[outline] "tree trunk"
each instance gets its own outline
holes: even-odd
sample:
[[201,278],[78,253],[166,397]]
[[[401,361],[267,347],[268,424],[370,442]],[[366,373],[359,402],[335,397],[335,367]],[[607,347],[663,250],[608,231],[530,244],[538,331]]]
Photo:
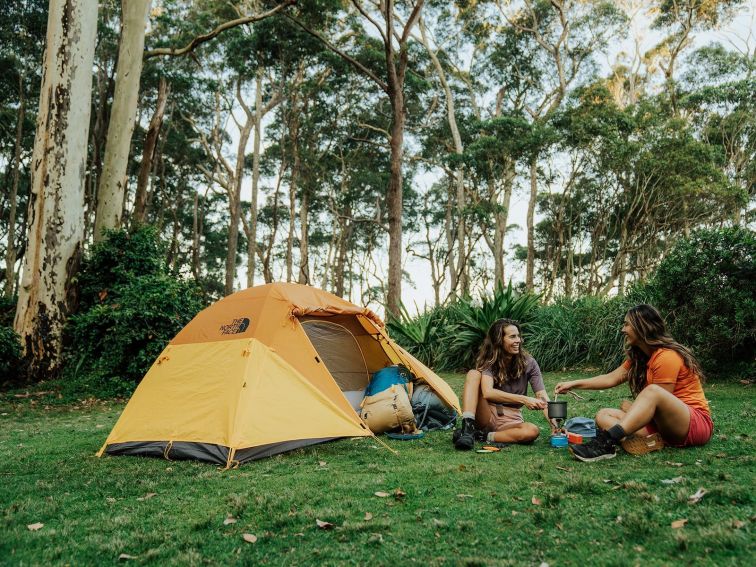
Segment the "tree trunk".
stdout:
[[147,207],[147,188],[152,167],[158,139],[163,120],[169,89],[165,77],[160,77],[158,95],[155,110],[149,124],[145,138],[136,191],[133,221],[138,224],[144,223]]
[[247,280],[247,287],[251,287],[254,285],[255,261],[257,238],[258,196],[258,190],[260,174],[261,139],[262,133],[262,129],[261,125],[263,116],[262,103],[262,72],[261,70],[256,74],[255,110],[256,119],[254,125],[255,136],[253,146],[252,189],[250,213],[250,234],[248,234],[248,257]]
[[240,136],[237,151],[233,183],[229,198],[229,209],[230,215],[226,263],[226,270],[224,292],[226,296],[233,293],[236,268],[236,260],[238,245],[239,226],[241,215],[241,189],[243,177],[246,148],[254,123],[248,114],[246,120],[240,131]]
[[23,125],[25,117],[25,110],[26,102],[23,84],[24,78],[23,74],[19,74],[19,92],[20,102],[18,112],[13,170],[13,178],[10,197],[9,198],[8,231],[6,255],[6,268],[5,295],[8,299],[13,296],[15,280],[16,248],[15,241],[15,224],[17,212],[17,200],[20,171],[21,152],[23,140]]
[[393,114],[393,122],[391,130],[390,151],[390,177],[387,195],[388,224],[389,232],[389,250],[388,289],[386,307],[387,311],[386,315],[398,315],[400,311],[402,270],[402,227],[403,197],[403,174],[402,170],[403,142],[405,117],[403,89],[392,89],[391,98]]
[[537,161],[535,156],[530,159],[530,191],[526,221],[527,225],[527,254],[526,277],[526,290],[531,293],[534,291],[535,244],[534,231],[534,217],[537,194]]
[[300,258],[298,283],[303,284],[310,284],[309,264],[308,235],[309,227],[308,218],[309,194],[306,188],[303,188],[299,214],[300,222]]
[[73,279],[78,269],[84,232],[83,217],[88,134],[91,106],[92,71],[97,25],[97,0],[83,0],[73,3],[62,0],[50,0],[48,15],[46,47],[43,64],[39,109],[32,161],[31,184],[29,206],[29,236],[14,325],[29,359],[31,376],[39,380],[56,376],[60,369],[61,335],[66,316],[74,305]]
[[196,281],[200,282],[200,217],[199,192],[195,190],[194,192],[193,205],[193,222],[192,233],[193,237],[192,252],[192,273]]
[[122,30],[119,49],[115,90],[107,138],[103,171],[98,190],[94,234],[95,243],[102,239],[104,229],[120,228],[126,187],[126,180],[128,160],[135,121],[143,54],[146,21],[150,6],[150,0],[122,0]]

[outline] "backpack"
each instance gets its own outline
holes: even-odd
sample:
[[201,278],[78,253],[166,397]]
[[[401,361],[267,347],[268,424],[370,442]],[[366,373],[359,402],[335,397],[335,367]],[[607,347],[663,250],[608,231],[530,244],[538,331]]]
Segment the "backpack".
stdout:
[[384,368],[374,373],[371,378],[365,392],[365,396],[373,396],[387,389],[393,385],[401,385],[408,394],[411,394],[411,384],[414,377],[407,367],[403,365],[392,365]]
[[454,426],[457,418],[457,414],[455,410],[446,405],[432,389],[426,384],[419,384],[414,389],[412,396],[411,404],[415,419],[418,428],[424,431],[429,431],[441,429],[449,429]]

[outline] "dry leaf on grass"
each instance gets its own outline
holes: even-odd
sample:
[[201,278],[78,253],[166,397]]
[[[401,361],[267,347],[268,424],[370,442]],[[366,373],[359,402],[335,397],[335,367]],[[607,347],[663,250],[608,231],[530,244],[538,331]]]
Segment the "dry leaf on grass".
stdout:
[[703,488],[699,488],[694,494],[690,495],[688,500],[689,504],[695,504],[699,502],[707,492],[707,490]]
[[223,525],[227,525],[236,523],[237,521],[237,519],[229,515],[223,522]]
[[328,530],[334,528],[334,524],[329,522],[316,519],[316,523],[319,529]]
[[28,525],[27,526],[28,530],[32,531],[36,531],[42,528],[45,524],[38,522]]
[[249,533],[243,533],[242,536],[243,540],[248,543],[256,543],[258,539],[256,535]]
[[669,466],[677,467],[681,467],[684,466],[684,463],[677,462],[665,461],[665,464]]
[[739,520],[735,519],[737,520],[733,520],[732,524],[734,528],[738,529],[743,528],[746,524],[746,522]]
[[120,560],[129,560],[136,559],[137,557],[125,553],[121,553],[118,558]]
[[147,493],[142,497],[138,497],[137,499],[138,501],[142,501],[147,500],[157,495],[157,493]]
[[566,472],[570,472],[571,470],[571,469],[567,467],[558,466],[554,467],[559,470],[565,471]]
[[319,461],[318,463],[319,467],[321,467],[322,468],[327,466],[327,462],[325,461]]
[[117,501],[116,498],[112,497],[106,497],[106,501],[109,503],[115,503]]
[[674,521],[673,521],[670,526],[674,529],[679,529],[683,527],[688,521],[687,519],[682,519]]
[[370,512],[366,512],[364,517],[364,521],[368,521],[372,520],[373,516]]
[[374,495],[380,498],[384,498],[389,496],[389,493],[381,491],[377,491],[379,492],[375,492]]
[[395,499],[399,500],[405,497],[406,496],[406,492],[405,492],[400,488],[396,488],[393,492]]
[[542,504],[542,501],[536,497],[534,495],[531,499],[531,502],[532,504],[537,506]]
[[457,498],[461,500],[463,500],[468,498],[472,498],[475,496],[468,494],[457,494]]
[[679,476],[669,479],[663,479],[662,478],[661,483],[666,484],[674,484],[683,482],[685,480],[683,476]]

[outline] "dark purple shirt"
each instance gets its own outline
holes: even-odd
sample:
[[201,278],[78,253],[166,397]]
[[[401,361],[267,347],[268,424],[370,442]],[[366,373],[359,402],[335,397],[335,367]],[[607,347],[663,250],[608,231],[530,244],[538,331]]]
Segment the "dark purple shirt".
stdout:
[[[506,393],[518,395],[526,395],[528,382],[534,393],[545,389],[543,378],[539,367],[536,361],[533,357],[527,357],[524,373],[516,378],[505,383],[500,386],[496,386],[496,379],[489,368],[483,370],[481,374],[494,378],[494,387],[499,390]],[[501,403],[497,405],[502,405],[518,408],[524,404],[513,403]]]

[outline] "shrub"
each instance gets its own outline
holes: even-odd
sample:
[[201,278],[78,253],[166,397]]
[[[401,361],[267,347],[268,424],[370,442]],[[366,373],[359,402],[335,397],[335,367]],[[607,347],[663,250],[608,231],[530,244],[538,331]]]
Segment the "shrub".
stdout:
[[717,372],[737,364],[750,365],[753,373],[753,354],[756,349],[756,234],[747,228],[735,227],[715,230],[695,231],[690,238],[679,241],[661,263],[650,282],[659,295],[660,306],[669,313],[667,318],[675,339],[691,348],[707,370]]
[[[67,394],[92,395],[103,397],[129,395],[155,359],[177,332],[186,325],[203,306],[199,289],[193,284],[168,275],[162,261],[162,247],[157,243],[150,245],[146,240],[157,237],[151,229],[140,229],[140,234],[127,239],[121,231],[109,232],[105,240],[94,248],[90,258],[84,263],[81,278],[86,283],[85,294],[90,303],[85,302],[85,308],[70,318],[67,325],[63,389]],[[151,254],[153,258],[142,258],[135,266],[130,264],[137,253]],[[109,271],[98,281],[96,272],[107,266]],[[133,243],[136,250],[128,249]]]
[[386,324],[391,337],[422,362],[429,367],[439,367],[444,361],[445,346],[449,322],[449,308],[441,306],[430,309],[426,309],[413,318],[409,314],[405,306],[401,304],[399,317],[391,317]]
[[23,380],[21,349],[20,338],[10,326],[0,326],[0,385],[19,382]]

